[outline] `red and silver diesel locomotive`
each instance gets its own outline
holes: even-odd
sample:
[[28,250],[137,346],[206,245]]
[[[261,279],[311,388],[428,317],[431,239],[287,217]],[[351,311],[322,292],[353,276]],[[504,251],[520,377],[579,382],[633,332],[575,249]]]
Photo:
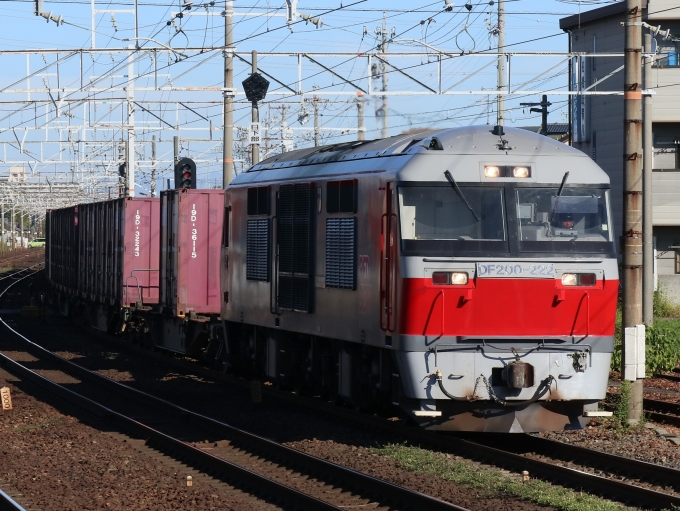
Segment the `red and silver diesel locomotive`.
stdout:
[[609,177],[585,154],[544,136],[517,129],[480,126],[303,149],[273,156],[239,175],[226,190],[221,263],[222,318],[227,344],[212,351],[234,370],[263,377],[298,390],[333,397],[358,406],[395,403],[416,422],[429,429],[467,431],[523,432],[580,428],[605,396],[614,338],[618,277],[610,214]]

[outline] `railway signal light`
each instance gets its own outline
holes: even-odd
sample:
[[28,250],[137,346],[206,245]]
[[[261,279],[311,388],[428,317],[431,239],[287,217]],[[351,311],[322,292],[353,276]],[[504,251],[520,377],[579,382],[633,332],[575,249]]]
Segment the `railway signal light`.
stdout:
[[197,180],[196,175],[196,170],[197,170],[195,162],[189,158],[181,158],[175,165],[175,188],[186,188],[195,189]]
[[270,82],[257,72],[252,74],[242,82],[243,89],[247,99],[251,102],[256,102],[264,100],[269,86]]

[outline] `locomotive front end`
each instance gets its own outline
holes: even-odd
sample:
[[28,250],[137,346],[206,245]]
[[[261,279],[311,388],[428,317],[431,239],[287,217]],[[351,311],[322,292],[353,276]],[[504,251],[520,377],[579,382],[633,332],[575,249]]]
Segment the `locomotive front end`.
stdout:
[[605,397],[614,340],[616,305],[619,284],[610,210],[611,192],[606,174],[585,155],[550,139],[517,130],[499,136],[481,128],[471,137],[424,141],[422,150],[400,174],[396,183],[400,237],[400,277],[394,334],[402,395],[399,404],[413,419],[428,429],[471,431],[526,432],[581,428],[598,410],[597,402]]

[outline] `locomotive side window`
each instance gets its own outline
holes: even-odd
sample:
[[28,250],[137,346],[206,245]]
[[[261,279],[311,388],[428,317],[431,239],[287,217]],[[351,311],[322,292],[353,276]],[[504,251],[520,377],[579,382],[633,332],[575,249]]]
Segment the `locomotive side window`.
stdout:
[[224,210],[223,224],[222,243],[222,247],[229,247],[229,229],[230,215],[231,207],[225,207]]
[[327,184],[327,213],[356,213],[357,209],[357,192],[358,184],[357,180],[343,180],[341,181],[329,181]]
[[248,188],[247,199],[247,213],[249,216],[254,215],[268,215],[270,210],[270,191],[268,186],[262,187],[254,187]]
[[562,251],[578,245],[574,250],[582,250],[586,248],[597,249],[598,245],[603,247],[611,242],[612,234],[608,219],[609,199],[609,191],[604,189],[584,188],[564,188],[560,196],[558,188],[523,188],[515,190],[520,245],[520,249],[526,251]]
[[401,221],[401,234],[403,240],[446,240],[471,241],[475,240],[502,241],[506,240],[503,198],[503,189],[499,187],[461,187],[465,200],[449,186],[412,186],[399,188],[399,201]]

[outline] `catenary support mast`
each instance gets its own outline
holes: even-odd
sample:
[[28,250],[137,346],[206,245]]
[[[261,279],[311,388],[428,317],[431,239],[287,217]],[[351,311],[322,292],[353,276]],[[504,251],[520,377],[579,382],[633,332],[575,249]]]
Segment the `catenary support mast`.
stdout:
[[[644,146],[643,173],[643,305],[643,322],[648,325],[653,325],[654,272],[653,222],[652,213],[652,167],[653,163],[652,120],[651,95],[646,94],[643,100],[644,104],[643,117]],[[645,57],[644,71],[645,89],[649,89],[651,85],[652,57]],[[650,55],[652,34],[647,33],[644,37],[645,54]]]
[[[623,240],[623,328],[632,327],[642,323],[642,184],[642,79],[641,58],[642,54],[641,25],[642,15],[641,0],[626,0],[624,90],[624,182],[623,203],[624,217]],[[628,422],[637,423],[642,415],[642,380],[638,379],[632,383],[628,414]],[[626,357],[625,342],[622,360],[624,365]]]

